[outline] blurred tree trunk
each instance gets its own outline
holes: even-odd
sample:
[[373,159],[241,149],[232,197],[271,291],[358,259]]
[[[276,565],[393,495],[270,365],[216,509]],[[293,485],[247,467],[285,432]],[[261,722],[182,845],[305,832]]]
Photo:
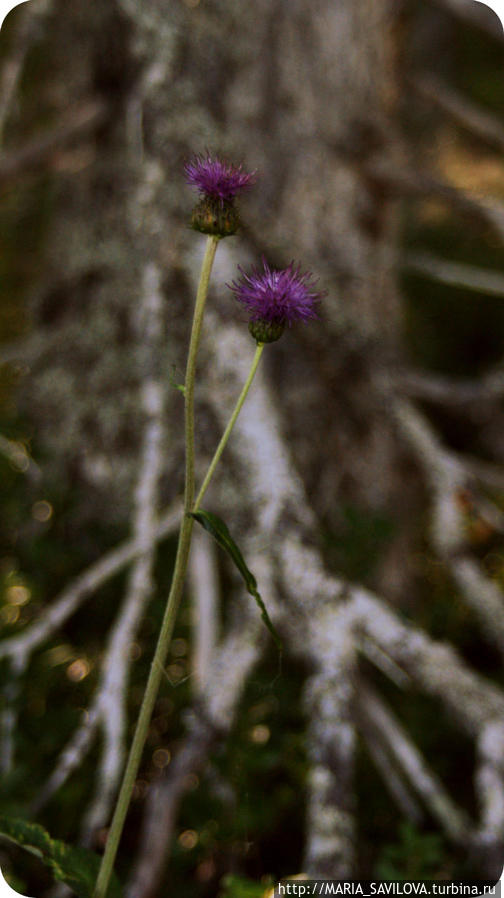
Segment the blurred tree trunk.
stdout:
[[[396,447],[383,411],[379,375],[383,362],[399,351],[401,317],[396,284],[397,229],[396,202],[366,173],[368,161],[395,156],[395,17],[389,0],[307,4],[303,2],[139,4],[123,2],[56,7],[49,38],[54,62],[48,92],[54,115],[81,100],[104,99],[109,116],[88,144],[52,157],[58,174],[46,273],[33,307],[34,326],[58,333],[58,386],[44,364],[25,395],[28,407],[35,410],[56,464],[64,454],[70,478],[94,479],[98,493],[109,490],[112,457],[118,496],[117,515],[125,515],[135,446],[136,380],[132,322],[145,252],[155,259],[165,278],[167,359],[182,367],[190,292],[184,272],[199,239],[185,230],[191,199],[182,179],[182,162],[191,152],[217,148],[259,170],[258,188],[247,198],[244,233],[227,248],[226,275],[232,263],[264,253],[279,266],[294,258],[315,271],[328,294],[322,309],[322,326],[293,334],[271,357],[279,403],[285,410],[285,425],[316,510],[332,524],[341,523],[337,506],[345,502],[386,514],[392,510],[404,526],[402,485]],[[141,233],[132,223],[130,203],[144,180],[150,181],[150,202],[162,222],[160,233]],[[397,566],[383,562],[380,579],[390,595],[401,586]],[[220,288],[218,306],[226,317],[237,311]],[[87,398],[80,394],[81,372],[89,367]],[[179,458],[178,427],[171,428],[174,459]],[[319,433],[324,435],[325,462],[320,466]]]
[[[384,519],[394,525],[394,536],[380,558],[367,557],[365,544],[353,576],[398,602],[411,582],[406,550],[418,536],[415,512],[421,503],[412,460],[397,436],[389,380],[402,351],[402,325],[396,273],[399,244],[397,200],[377,170],[401,168],[403,153],[396,117],[400,86],[396,66],[401,47],[399,6],[391,0],[183,0],[108,0],[56,2],[44,40],[50,64],[38,88],[46,125],[56,124],[79,104],[98,103],[99,117],[77,141],[71,135],[36,163],[49,169],[50,207],[44,267],[30,301],[32,327],[19,355],[31,369],[21,385],[20,404],[48,458],[46,472],[75,495],[76,525],[84,534],[89,520],[126,526],[134,516],[138,461],[148,416],[138,397],[148,372],[165,381],[167,433],[158,507],[180,496],[183,454],[180,393],[169,386],[169,366],[183,370],[195,280],[204,239],[187,228],[193,198],[183,179],[183,162],[191,153],[218,150],[258,171],[258,186],[242,201],[243,233],[219,246],[201,357],[198,408],[199,473],[205,469],[233,400],[249,344],[245,324],[225,285],[235,276],[236,264],[256,263],[262,254],[279,268],[296,259],[316,273],[326,294],[319,323],[290,332],[265,355],[264,374],[255,385],[257,417],[247,435],[247,410],[209,498],[249,548],[292,652],[310,663],[306,688],[308,776],[305,865],[312,876],[339,878],[355,872],[354,765],[357,725],[357,650],[361,648],[362,621],[379,607],[326,572],[336,565],[328,552],[325,568],[318,553],[322,526],[334,534],[345,528],[344,508],[356,509],[362,520]],[[237,604],[241,618],[220,645],[220,672],[204,696],[205,712],[174,771],[202,764],[213,739],[229,731],[242,687],[261,650],[258,616]],[[435,699],[445,701],[453,712],[452,655],[415,635],[400,662]],[[142,866],[148,877],[132,894],[153,895],[175,813],[169,804],[165,828],[157,826],[158,849],[151,829],[160,816],[154,808]],[[165,298],[163,333],[146,347],[141,317],[148,282]],[[481,683],[473,687],[464,724],[474,739],[476,727],[501,714],[500,696],[492,695],[478,718]],[[393,657],[407,641],[408,632],[383,613],[376,630]],[[403,409],[406,430],[422,439],[433,457],[440,447],[425,437],[416,417]],[[10,130],[18,142],[35,110],[28,100]],[[264,446],[273,450],[260,475],[256,462]],[[500,782],[495,756],[484,757],[491,774]],[[389,718],[368,711],[364,728]],[[181,778],[170,792],[174,804],[184,791]],[[492,841],[498,829],[487,814]],[[289,560],[296,575],[289,583]]]
[[[384,414],[380,371],[400,349],[400,309],[396,286],[397,226],[395,202],[365,171],[370,160],[393,156],[396,104],[394,10],[390,0],[257,0],[252,5],[230,0],[184,3],[77,0],[70,5],[56,2],[47,38],[52,65],[41,95],[56,120],[79,102],[103,101],[107,117],[87,139],[50,155],[54,194],[45,272],[32,304],[33,334],[42,341],[22,398],[59,478],[81,487],[81,526],[99,511],[103,518],[124,521],[130,514],[142,419],[137,397],[145,362],[136,320],[146,260],[159,272],[166,300],[165,350],[158,362],[183,367],[200,237],[185,228],[193,198],[183,181],[183,161],[192,153],[218,149],[258,170],[258,186],[243,203],[244,232],[219,250],[213,300],[223,321],[241,317],[222,287],[237,263],[265,255],[273,264],[284,265],[294,258],[317,273],[326,292],[320,325],[290,334],[267,358],[274,405],[281,410],[281,425],[317,516],[338,528],[343,503],[367,512],[398,516],[406,498],[391,424]],[[307,863],[313,876],[346,875],[352,870],[353,830],[328,851],[317,822],[326,807],[336,807],[351,820],[353,752],[339,754],[318,731],[331,726],[322,716],[310,739],[311,763],[318,769],[332,768],[340,780],[312,801]],[[168,395],[169,431],[164,501],[180,493],[182,449],[178,393]],[[203,386],[198,390],[203,423],[198,440],[206,453],[212,452],[218,433]],[[403,583],[405,570],[385,558],[375,578],[391,596]],[[249,482],[236,471],[233,500],[237,509],[249,506]],[[323,700],[312,683],[315,706]],[[410,528],[399,528],[404,543]]]

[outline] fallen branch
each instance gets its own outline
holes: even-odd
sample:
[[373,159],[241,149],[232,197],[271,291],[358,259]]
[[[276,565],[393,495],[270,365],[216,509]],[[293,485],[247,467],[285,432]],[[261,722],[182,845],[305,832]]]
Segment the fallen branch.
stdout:
[[388,792],[402,814],[415,825],[419,825],[423,819],[424,815],[420,806],[409,788],[399,774],[387,751],[383,747],[375,729],[363,715],[359,721],[359,731],[364,740],[367,749]]
[[486,227],[490,227],[500,240],[504,240],[504,206],[496,201],[485,202],[425,172],[418,171],[406,164],[380,159],[366,164],[364,172],[370,180],[397,197],[428,198],[436,197],[462,214]]
[[424,277],[452,287],[458,288],[501,298],[504,297],[504,277],[500,272],[460,263],[448,261],[426,253],[410,253],[403,259],[403,267]]
[[96,733],[99,721],[99,709],[95,704],[93,708],[84,712],[79,727],[75,730],[67,744],[60,754],[49,777],[31,804],[29,810],[31,815],[36,816],[65,782],[70,775],[82,762],[90,748]]
[[[409,441],[425,476],[433,498],[433,507],[431,533],[434,548],[450,569],[466,600],[475,613],[486,636],[504,653],[504,595],[500,587],[485,574],[478,562],[473,559],[468,551],[467,523],[464,517],[464,500],[467,493],[467,474],[461,462],[443,447],[426,418],[407,401],[398,399],[394,404],[394,413],[402,431]],[[493,529],[497,520],[500,526],[501,513],[489,503],[481,502],[481,511]]]
[[355,867],[355,836],[354,769],[356,736],[354,716],[356,647],[352,632],[353,620],[344,602],[338,609],[325,609],[325,615],[318,615],[310,632],[312,662],[316,667],[315,673],[307,680],[304,692],[304,704],[308,718],[307,737],[307,753],[310,765],[307,781],[307,831],[304,868],[312,878],[349,878]]
[[[482,403],[487,403],[501,399],[504,394],[504,372],[500,369],[487,375],[478,381],[468,380],[457,380],[439,375],[422,372],[408,371],[401,372],[394,378],[396,385],[410,397],[446,406],[461,406],[465,410],[470,406],[475,413],[474,405],[480,408]],[[462,459],[459,466],[464,467]]]
[[449,839],[456,844],[466,846],[470,843],[470,822],[465,813],[455,805],[439,780],[428,766],[420,751],[409,738],[399,722],[379,697],[374,690],[361,684],[358,690],[358,706],[363,718],[380,737],[388,753],[394,760]]
[[472,135],[477,137],[500,152],[504,151],[504,126],[495,115],[471,102],[464,96],[435,77],[429,76],[424,76],[412,82],[413,87],[420,96],[428,100],[461,125]]
[[[74,614],[86,599],[144,551],[142,543],[131,540],[108,553],[70,583],[54,601],[45,609],[37,620],[30,624],[20,633],[0,643],[0,658],[27,656],[38,648]],[[180,505],[176,503],[161,514],[153,537],[158,542],[174,531],[180,519]]]
[[6,776],[12,771],[15,753],[15,744],[14,740],[18,717],[18,701],[22,686],[22,678],[26,668],[25,658],[21,657],[11,658],[10,667],[11,677],[7,681],[3,691],[3,705],[0,720],[0,771]]
[[431,639],[423,630],[403,621],[377,597],[358,586],[352,589],[352,603],[355,616],[355,625],[375,641],[401,665],[421,689],[440,703],[454,720],[474,739],[478,739],[484,726],[493,720],[504,720],[504,695],[498,687],[468,667],[451,645]]

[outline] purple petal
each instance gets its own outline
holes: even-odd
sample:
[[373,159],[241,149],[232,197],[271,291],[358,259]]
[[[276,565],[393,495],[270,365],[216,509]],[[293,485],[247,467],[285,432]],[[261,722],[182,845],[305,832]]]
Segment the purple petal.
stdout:
[[322,294],[316,288],[317,281],[311,273],[302,271],[300,265],[293,262],[286,268],[281,270],[272,270],[263,258],[263,269],[252,268],[248,275],[239,267],[241,277],[229,285],[237,300],[245,306],[249,313],[252,321],[260,320],[272,323],[283,323],[290,326],[296,321],[307,321],[317,317],[316,307],[320,301]]
[[193,156],[185,166],[185,173],[187,182],[198,189],[202,194],[224,202],[233,200],[237,194],[251,186],[255,179],[255,172],[245,172],[241,166],[236,166],[225,160],[213,158],[208,153],[206,156],[198,155]]

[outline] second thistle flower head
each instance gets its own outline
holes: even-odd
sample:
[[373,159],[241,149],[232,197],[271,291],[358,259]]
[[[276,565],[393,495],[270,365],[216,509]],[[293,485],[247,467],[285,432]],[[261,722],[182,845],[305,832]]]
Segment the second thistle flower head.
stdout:
[[234,205],[234,201],[237,195],[252,185],[255,179],[255,172],[245,172],[241,165],[236,166],[227,161],[212,156],[207,152],[207,156],[195,155],[185,165],[186,181],[200,192],[201,200],[194,209],[191,224],[194,229],[210,234],[222,237],[234,234],[239,226],[238,212]]
[[253,337],[260,343],[274,342],[281,336],[286,325],[290,326],[297,321],[305,322],[317,317],[316,308],[323,294],[316,289],[317,281],[311,273],[302,271],[300,266],[292,262],[286,269],[276,270],[270,268],[263,257],[263,269],[252,268],[248,275],[240,267],[241,277],[229,285],[238,301],[243,304],[250,314],[249,329]]

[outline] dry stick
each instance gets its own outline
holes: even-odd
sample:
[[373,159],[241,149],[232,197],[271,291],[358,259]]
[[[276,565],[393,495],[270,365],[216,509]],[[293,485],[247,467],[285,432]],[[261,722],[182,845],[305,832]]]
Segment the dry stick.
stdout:
[[481,811],[481,826],[476,836],[476,841],[485,846],[497,846],[499,857],[498,870],[502,870],[502,841],[504,834],[504,720],[493,720],[486,724],[481,733],[476,745],[477,751],[477,766],[475,778],[475,791]]
[[431,813],[437,820],[450,840],[459,845],[467,846],[470,840],[469,821],[463,811],[456,806],[436,776],[429,768],[421,753],[408,736],[398,721],[374,690],[361,684],[357,692],[360,711],[366,721],[382,738],[387,750]]
[[81,723],[72,735],[66,746],[61,752],[50,775],[29,807],[30,816],[36,816],[43,808],[55,793],[66,781],[68,777],[82,762],[92,744],[99,724],[100,712],[98,703],[94,703],[92,708],[84,712]]
[[469,455],[455,455],[456,457],[472,479],[493,489],[504,490],[504,468],[501,466],[492,462],[488,462]]
[[27,659],[23,656],[11,659],[10,668],[10,677],[7,681],[3,693],[4,699],[0,722],[1,737],[0,750],[0,770],[4,776],[11,772],[14,764],[15,746],[15,737],[18,714],[18,701],[21,690],[22,677],[26,669]]
[[355,838],[354,773],[356,734],[354,719],[356,643],[352,633],[353,619],[345,604],[317,618],[309,636],[316,673],[308,679],[305,687],[304,700],[308,717],[307,738],[307,752],[311,768],[307,781],[307,843],[305,849],[305,869],[310,877],[343,879],[352,875],[355,861]]
[[131,747],[95,888],[95,898],[105,898],[107,891],[134,784],[161,680],[182,593],[186,573],[193,522],[189,514],[193,507],[194,495],[194,388],[196,361],[211,270],[219,238],[208,237],[197,294],[189,349],[185,383],[185,426],[186,472],[184,498],[184,514],[181,526],[172,584],[152,664]]
[[410,443],[423,470],[433,497],[432,542],[436,551],[447,564],[464,597],[477,616],[483,632],[504,655],[504,595],[500,587],[485,574],[480,565],[467,553],[467,542],[466,525],[459,499],[461,491],[466,487],[467,475],[457,459],[443,447],[428,421],[412,404],[405,400],[395,400],[393,408],[396,419],[403,433]]
[[[446,406],[462,407],[464,411],[473,411],[475,415],[481,408],[481,404],[500,400],[504,394],[504,377],[502,371],[492,371],[478,381],[468,380],[458,380],[429,373],[414,371],[401,371],[394,377],[394,381],[400,391],[413,398],[425,400]],[[463,467],[462,459],[459,466]]]
[[411,82],[413,89],[421,96],[440,108],[444,112],[451,116],[455,121],[465,127],[470,133],[501,152],[504,151],[504,126],[496,115],[470,101],[462,94],[450,87],[440,79],[430,76],[422,76]]
[[426,253],[408,253],[404,258],[402,264],[405,269],[416,273],[428,279],[433,280],[451,287],[459,288],[491,296],[504,297],[504,276],[498,271],[451,261]]
[[[27,656],[34,651],[57,631],[81,605],[87,599],[106,582],[118,573],[144,551],[144,545],[134,540],[130,540],[106,554],[71,582],[34,623],[26,627],[20,634],[0,642],[0,658],[15,658],[19,656]],[[153,538],[157,543],[174,531],[180,520],[181,509],[177,501],[160,515]]]
[[440,180],[429,173],[417,170],[406,164],[402,165],[386,160],[379,160],[367,164],[363,170],[365,175],[373,181],[389,191],[392,196],[409,196],[413,198],[436,197],[462,214],[492,229],[502,242],[504,240],[504,204],[495,201],[485,202],[444,181]]
[[359,722],[359,731],[364,740],[367,749],[385,786],[399,809],[408,820],[417,825],[421,822],[424,816],[420,807],[415,798],[399,774],[387,751],[383,748],[379,736],[368,720],[363,717]]
[[[303,555],[298,563],[286,565],[282,588],[291,601],[277,604],[268,597],[268,607],[276,620],[281,619],[291,648],[314,663],[317,673],[310,685],[313,701],[308,700],[311,718],[309,739],[311,762],[309,816],[307,853],[310,869],[322,876],[327,869],[347,875],[352,861],[352,837],[351,776],[353,756],[353,732],[348,703],[352,695],[351,674],[354,646],[343,614],[338,616],[338,598],[343,586],[327,574],[317,552],[303,546]],[[261,546],[269,545],[273,567],[283,567],[280,557],[283,546],[293,538],[309,539],[316,525],[297,473],[292,466],[285,443],[281,437],[278,412],[264,383],[260,378],[249,401],[247,413],[237,420],[233,448],[248,488],[250,513],[255,523],[254,530],[261,534]],[[215,381],[232,385],[243,377],[248,337],[220,322],[210,329],[211,374]],[[323,711],[325,735],[317,730],[315,705]],[[211,400],[220,415],[221,391],[210,389]],[[332,798],[337,793],[342,804],[335,810]],[[253,566],[254,571],[262,588],[265,579]],[[232,681],[229,670],[226,679]],[[324,609],[325,599],[330,605]]]
[[433,639],[423,630],[399,619],[386,603],[365,589],[354,586],[351,591],[351,598],[356,627],[371,638],[398,663],[425,692],[443,705],[447,711],[472,738],[478,739],[484,727],[493,720],[504,721],[504,694],[501,689],[479,674],[471,670],[451,645]]

